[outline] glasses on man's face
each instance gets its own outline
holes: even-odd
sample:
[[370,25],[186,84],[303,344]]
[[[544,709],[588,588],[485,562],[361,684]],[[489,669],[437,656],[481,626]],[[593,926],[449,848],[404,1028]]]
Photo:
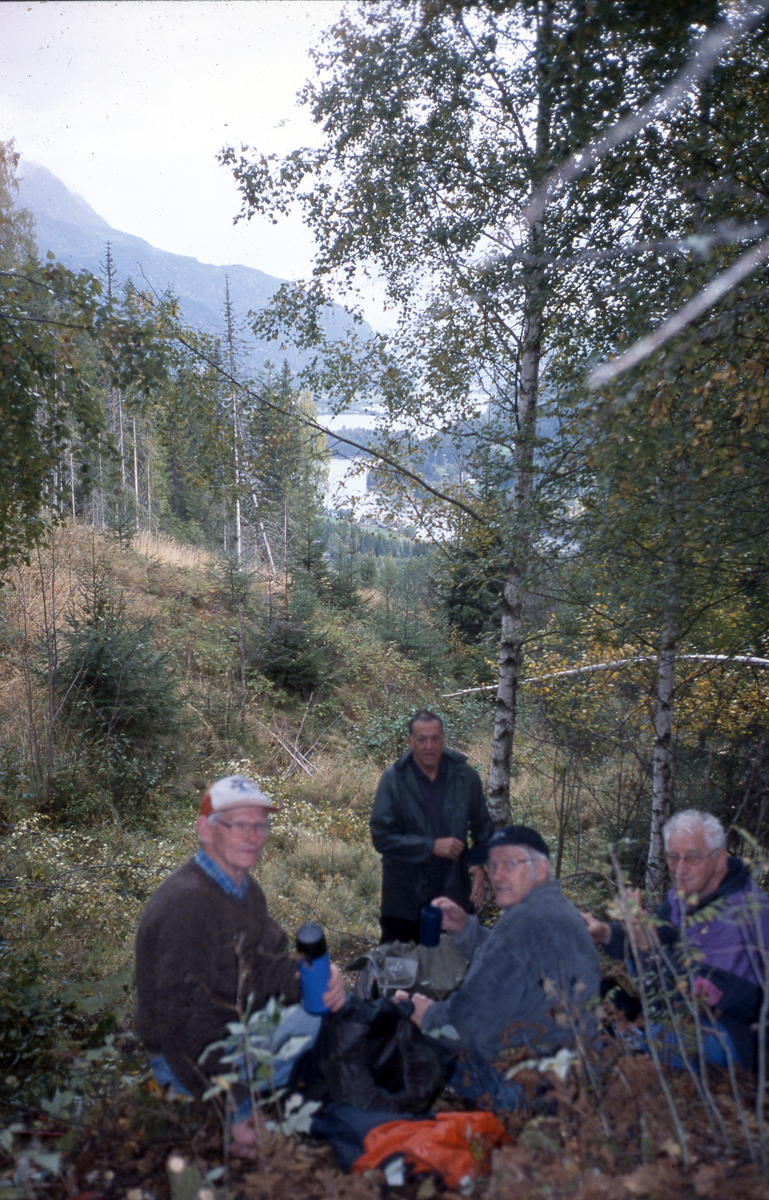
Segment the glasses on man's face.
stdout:
[[229,822],[220,819],[217,823],[226,829],[233,832],[239,837],[267,835],[270,826],[265,822],[247,822],[243,821]]
[[695,866],[701,863],[713,855],[717,851],[711,851],[706,854],[702,854],[695,852],[687,852],[683,854],[673,853],[666,853],[665,857],[669,866],[674,867],[680,862],[684,862],[688,866]]
[[530,858],[523,858],[515,860],[509,859],[492,862],[487,862],[487,871],[491,874],[498,871],[509,872],[526,863],[534,861]]

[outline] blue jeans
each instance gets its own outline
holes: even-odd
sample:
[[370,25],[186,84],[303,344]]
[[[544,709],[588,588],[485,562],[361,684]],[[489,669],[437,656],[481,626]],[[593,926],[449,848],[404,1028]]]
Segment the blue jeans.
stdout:
[[[279,1089],[287,1085],[296,1058],[315,1041],[320,1027],[322,1016],[308,1013],[298,1005],[288,1010],[270,1037],[264,1039],[264,1043],[273,1053],[272,1089]],[[180,1095],[189,1097],[193,1095],[176,1077],[167,1059],[161,1055],[149,1056],[149,1065],[158,1084],[163,1088],[170,1087]],[[240,1104],[230,1119],[234,1123],[248,1118],[251,1114],[251,1099]],[[295,1048],[288,1046],[292,1038],[302,1038],[302,1043]],[[245,1081],[246,1075],[245,1068],[241,1067],[241,1076]],[[270,1089],[266,1083],[262,1088],[265,1093]]]
[[191,1097],[192,1093],[178,1080],[166,1058],[161,1055],[150,1055],[148,1061],[156,1082],[164,1089],[170,1086],[175,1092],[181,1095]]
[[[725,1069],[731,1063],[738,1064],[740,1060],[730,1036],[719,1022],[708,1024],[702,1023],[702,1049],[705,1062]],[[663,1063],[674,1068],[683,1068],[684,1063],[677,1040],[673,1031],[658,1024],[652,1024],[645,1035],[644,1050],[648,1051],[647,1038],[651,1038],[655,1043]],[[693,1053],[689,1058],[691,1064],[696,1070],[698,1057],[696,1046]]]

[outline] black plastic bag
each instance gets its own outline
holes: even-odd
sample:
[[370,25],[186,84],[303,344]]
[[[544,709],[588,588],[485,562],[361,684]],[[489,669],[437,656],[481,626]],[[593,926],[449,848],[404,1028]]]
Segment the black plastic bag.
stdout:
[[341,1011],[324,1015],[316,1041],[296,1062],[288,1086],[321,1103],[342,1102],[367,1111],[402,1113],[425,1112],[442,1089],[454,1064],[455,1055],[436,1039],[422,1033],[410,1019],[411,1003],[396,1004],[390,999],[364,1000],[351,995]]

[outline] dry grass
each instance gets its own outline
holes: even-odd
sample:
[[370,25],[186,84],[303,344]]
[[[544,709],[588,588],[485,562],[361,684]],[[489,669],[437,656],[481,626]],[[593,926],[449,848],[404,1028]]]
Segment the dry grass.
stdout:
[[[211,556],[163,537],[141,538],[125,549],[88,528],[66,525],[57,530],[52,545],[8,577],[3,599],[5,654],[0,661],[0,739],[23,771],[32,737],[45,741],[44,694],[32,686],[32,708],[27,705],[28,681],[22,651],[43,643],[53,609],[62,628],[66,611],[82,611],[83,589],[100,574],[124,596],[129,620],[153,617],[156,641],[170,652],[183,681],[187,727],[177,750],[177,776],[164,786],[169,828],[153,836],[136,834],[135,863],[115,853],[116,842],[125,837],[116,825],[96,828],[88,848],[88,868],[70,865],[80,843],[77,831],[51,831],[43,824],[31,836],[35,855],[4,860],[0,874],[24,884],[1,895],[3,925],[62,958],[62,977],[97,980],[131,968],[133,936],[146,893],[146,864],[158,864],[153,882],[190,854],[191,806],[187,803],[212,779],[237,770],[260,777],[282,806],[259,873],[273,914],[288,932],[312,917],[326,926],[332,951],[342,959],[378,938],[380,863],[370,841],[367,818],[382,768],[353,754],[347,739],[351,728],[395,700],[395,710],[422,702],[432,692],[416,667],[380,643],[370,628],[332,613],[327,615],[349,670],[349,682],[330,708],[306,706],[252,680],[242,720],[238,705],[236,623],[211,575]],[[23,823],[27,814],[21,783],[14,791],[9,778],[7,821]],[[62,734],[57,733],[57,770],[63,771],[69,761]],[[80,881],[60,887],[44,865],[60,863],[63,879]],[[291,752],[295,746],[310,757],[311,773],[306,775]],[[170,800],[176,793],[187,816],[173,817]],[[471,756],[484,773],[488,747]],[[87,902],[89,876],[101,882]]]
[[368,816],[381,771],[379,767],[369,760],[364,762],[353,761],[345,747],[337,754],[322,754],[314,760],[314,770],[312,775],[302,777],[296,784],[300,796],[306,802],[322,808],[331,814],[339,816],[349,813],[363,813]]
[[167,566],[200,572],[207,570],[214,562],[213,556],[203,548],[183,544],[164,534],[142,531],[132,542],[132,547],[138,554]]

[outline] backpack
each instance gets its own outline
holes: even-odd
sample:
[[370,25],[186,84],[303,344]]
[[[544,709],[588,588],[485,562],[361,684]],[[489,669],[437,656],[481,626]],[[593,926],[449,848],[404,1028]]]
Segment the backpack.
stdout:
[[315,1043],[297,1058],[287,1087],[323,1104],[342,1102],[367,1111],[401,1113],[426,1111],[444,1086],[455,1062],[455,1055],[436,1039],[425,1034],[412,1022],[408,1014],[410,1004],[395,1004],[391,999],[364,1000],[352,994],[340,1012],[324,1014]]
[[381,945],[357,958],[346,966],[346,970],[358,972],[354,987],[355,994],[365,1000],[391,996],[397,990],[418,991],[435,1000],[441,1000],[458,988],[466,972],[469,963],[449,935],[442,934],[438,945],[434,947],[396,941]]

